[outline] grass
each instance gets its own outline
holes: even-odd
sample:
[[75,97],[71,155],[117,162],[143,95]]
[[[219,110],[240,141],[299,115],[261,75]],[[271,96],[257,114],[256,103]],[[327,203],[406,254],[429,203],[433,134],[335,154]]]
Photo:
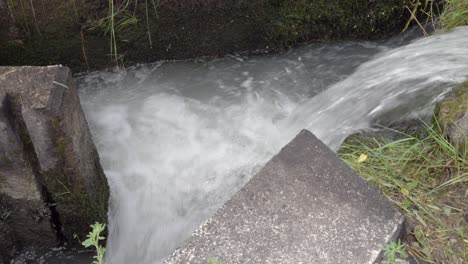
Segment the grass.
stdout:
[[447,3],[440,17],[440,24],[442,28],[447,29],[451,29],[455,27],[464,25],[468,25],[468,0],[447,0]]
[[403,30],[403,31],[407,30],[413,20],[421,28],[425,36],[429,36],[426,30],[426,25],[431,24],[435,28],[437,24],[435,19],[440,15],[441,11],[442,5],[446,5],[448,0],[441,0],[437,1],[431,0],[415,0],[412,6],[406,6],[406,8],[410,14],[410,18],[407,22]]
[[[428,36],[426,28],[430,23],[434,29],[438,29],[449,30],[459,26],[468,25],[468,0],[442,0],[438,1],[430,0],[417,0],[412,7],[406,6],[412,17],[408,21],[403,31],[406,30],[413,21],[421,28],[426,36]],[[419,18],[416,14],[420,13]]]
[[[117,50],[118,46],[117,47],[118,40],[117,36],[119,32],[127,28],[127,27],[137,25],[140,21],[137,14],[138,0],[124,0],[120,1],[114,0],[108,0],[108,15],[100,19],[94,27],[94,29],[102,29],[106,35],[109,35],[110,47],[110,55],[116,63],[120,60],[120,56]],[[144,12],[146,28],[146,31],[148,38],[150,48],[152,48],[152,38],[150,24],[150,13],[154,13],[154,18],[158,19],[157,8],[157,4],[156,0],[144,0]]]
[[[77,39],[81,42],[81,51],[84,63],[89,69],[88,51],[85,44],[88,32],[93,40],[93,35],[100,34],[104,35],[109,42],[109,51],[104,51],[116,65],[123,60],[124,53],[119,48],[119,44],[125,47],[127,40],[122,36],[127,36],[129,32],[135,31],[139,32],[141,31],[146,33],[148,45],[152,48],[154,40],[153,35],[157,28],[157,22],[158,16],[157,9],[159,2],[158,0],[109,0],[105,1],[106,5],[102,6],[99,10],[94,10],[92,6],[100,1],[93,1],[65,0],[57,3],[55,10],[48,15],[45,10],[44,1],[22,0],[7,0],[9,10],[16,21],[21,22],[24,33],[31,42],[37,43],[41,41],[52,42],[54,39],[47,40],[52,33],[57,35],[56,41],[64,42],[66,43],[60,43],[60,47],[64,45],[69,45],[70,38]],[[75,27],[79,28],[78,35],[71,35]],[[93,12],[92,16],[84,12]],[[145,41],[143,37],[140,41]]]
[[[466,202],[468,183],[468,159],[467,148],[462,152],[450,144],[436,124],[434,127],[426,127],[427,135],[422,137],[402,134],[401,140],[391,141],[382,137],[362,138],[343,144],[339,152],[340,157],[352,168],[370,183],[375,186],[404,212],[408,220],[410,233],[405,242],[405,247],[410,255],[425,263],[468,263],[468,236],[464,216],[468,206]],[[468,145],[467,139],[464,144]]]
[[382,264],[393,264],[400,263],[399,259],[404,259],[408,257],[408,255],[403,245],[399,239],[397,242],[393,241],[389,243],[386,244],[384,248],[384,255],[386,259],[385,260],[380,263]]

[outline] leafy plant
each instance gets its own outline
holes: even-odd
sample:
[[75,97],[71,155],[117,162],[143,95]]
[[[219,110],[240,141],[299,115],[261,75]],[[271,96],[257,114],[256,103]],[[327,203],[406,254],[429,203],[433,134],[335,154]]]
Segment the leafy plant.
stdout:
[[100,234],[105,230],[106,226],[105,224],[102,224],[98,222],[94,223],[96,224],[91,225],[92,230],[90,232],[87,236],[87,237],[88,238],[80,243],[86,248],[93,247],[96,251],[96,255],[92,258],[94,259],[92,263],[95,264],[104,264],[103,260],[105,251],[105,249],[101,244],[100,246],[100,241],[102,241],[106,238]]
[[222,264],[221,260],[214,260],[210,258],[208,261],[209,264]]
[[384,247],[384,255],[387,259],[381,262],[383,264],[394,264],[399,263],[398,259],[404,259],[408,257],[408,255],[403,245],[399,239],[397,242],[393,241],[389,243],[387,243]]

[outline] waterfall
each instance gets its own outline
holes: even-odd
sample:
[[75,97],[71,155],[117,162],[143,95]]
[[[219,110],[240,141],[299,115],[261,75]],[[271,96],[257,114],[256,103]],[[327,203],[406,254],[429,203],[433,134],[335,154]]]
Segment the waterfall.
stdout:
[[435,102],[456,83],[464,82],[468,77],[468,27],[460,27],[448,33],[434,35],[430,37],[421,39],[405,46],[380,53],[373,59],[363,64],[349,77],[333,85],[322,93],[299,106],[285,122],[284,126],[291,130],[294,134],[303,128],[307,128],[333,149],[336,149],[345,137],[356,130],[369,128],[372,122],[385,115],[390,115],[392,121],[397,121],[407,118],[414,118],[424,114],[432,113],[432,108]]
[[107,260],[113,264],[128,263],[159,263],[188,237],[194,229],[212,214],[266,162],[301,129],[307,128],[335,150],[346,136],[358,130],[369,128],[376,121],[386,119],[393,121],[429,113],[436,101],[456,83],[464,81],[468,74],[468,27],[461,27],[454,30],[411,41],[398,38],[383,42],[344,42],[332,44],[315,44],[299,48],[280,55],[266,55],[248,58],[239,55],[218,59],[137,65],[122,72],[96,72],[78,77],[81,98],[111,189]]

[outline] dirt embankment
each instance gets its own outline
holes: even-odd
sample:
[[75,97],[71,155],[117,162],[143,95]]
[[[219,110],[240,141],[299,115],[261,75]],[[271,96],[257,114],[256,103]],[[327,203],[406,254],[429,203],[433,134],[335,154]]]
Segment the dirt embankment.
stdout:
[[400,31],[410,15],[406,6],[411,6],[411,0],[392,0],[386,1],[364,0],[299,0],[295,1],[279,0],[259,0],[255,1],[239,0],[193,0],[187,1],[165,0],[47,0],[37,1],[15,0],[0,0],[0,65],[33,65],[64,64],[78,70],[101,68],[115,64],[115,60],[126,63],[145,62],[166,59],[183,59],[201,56],[215,56],[233,52],[262,49],[280,49],[300,42],[318,40],[348,39],[352,38],[369,39],[377,38]]

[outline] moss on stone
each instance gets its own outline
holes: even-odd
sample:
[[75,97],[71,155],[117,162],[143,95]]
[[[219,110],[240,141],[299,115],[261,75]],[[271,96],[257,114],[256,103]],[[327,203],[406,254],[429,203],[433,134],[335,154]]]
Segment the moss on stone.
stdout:
[[456,88],[450,95],[439,103],[436,108],[436,120],[438,124],[450,141],[460,152],[464,152],[468,148],[467,144],[468,130],[468,89],[465,81]]
[[59,121],[57,117],[51,117],[50,119],[52,127],[55,129],[57,129],[59,126]]
[[57,155],[58,156],[60,157],[63,153],[65,147],[64,140],[61,138],[60,137],[57,141],[57,143],[56,148],[55,146],[53,150]]
[[405,11],[405,6],[411,4],[410,0],[396,1],[378,1],[372,2],[360,0],[356,1],[352,0],[339,0],[335,1],[319,0],[299,0],[297,1],[281,1],[278,11],[278,15],[273,21],[273,28],[269,35],[275,40],[285,44],[291,44],[307,40],[346,38],[376,38],[388,33],[397,31],[402,29],[401,25],[407,18]]
[[[61,171],[54,172],[47,172],[47,182],[48,192],[54,194],[52,198],[56,203],[59,214],[67,215],[66,219],[61,217],[62,224],[65,229],[63,232],[67,238],[71,238],[73,234],[77,234],[80,237],[85,237],[89,229],[89,225],[97,221],[103,223],[107,223],[107,209],[108,189],[105,188],[106,185],[100,183],[96,183],[96,186],[102,188],[102,190],[97,190],[93,193],[97,195],[90,195],[88,191],[85,188],[82,182],[77,182],[75,177],[68,172],[68,175]],[[75,243],[76,241],[69,241]]]
[[[63,134],[59,126],[60,119],[50,118],[53,128],[56,129],[56,145],[53,150],[59,162],[55,167],[43,173],[45,185],[52,201],[56,203],[61,224],[64,229],[62,232],[66,238],[71,239],[75,233],[80,237],[85,237],[89,230],[89,225],[96,222],[107,223],[107,216],[109,191],[105,175],[100,167],[96,170],[99,175],[94,178],[91,186],[83,177],[76,175],[76,173],[81,173],[72,168],[67,167],[67,164],[73,164],[72,160],[75,158],[70,138]],[[75,244],[79,241],[68,241]]]
[[[85,237],[85,236],[89,230],[89,225],[95,222],[107,223],[107,200],[108,190],[104,189],[96,191],[96,196],[92,196],[87,192],[84,189],[76,188],[77,183],[68,182],[65,176],[62,176],[62,181],[56,180],[56,184],[53,188],[54,192],[60,194],[61,190],[64,195],[55,195],[54,198],[58,205],[58,211],[67,215],[68,216],[66,220],[62,219],[62,225],[69,229],[64,231],[67,237],[71,238],[74,233],[81,237]],[[71,193],[70,190],[76,190]]]
[[467,87],[468,82],[465,82],[459,85],[459,89],[456,89],[451,95],[446,98],[438,105],[437,110],[438,121],[440,126],[445,127],[453,122],[461,113],[468,111],[468,91]]
[[463,87],[468,88],[468,80],[464,82],[460,85]]

